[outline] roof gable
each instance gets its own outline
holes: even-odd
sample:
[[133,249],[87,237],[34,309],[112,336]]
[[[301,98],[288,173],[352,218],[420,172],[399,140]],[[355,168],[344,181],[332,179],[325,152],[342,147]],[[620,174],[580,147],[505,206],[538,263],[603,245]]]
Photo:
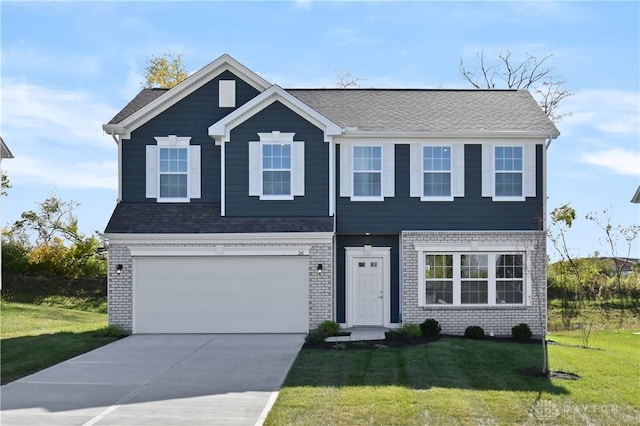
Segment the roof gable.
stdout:
[[209,127],[208,131],[209,135],[215,139],[217,145],[230,141],[230,131],[249,118],[261,111],[268,106],[278,101],[310,122],[322,130],[327,138],[343,133],[341,127],[336,124],[320,113],[312,108],[277,85],[274,85],[253,99]]
[[103,125],[103,130],[112,135],[119,135],[123,139],[129,138],[132,131],[136,129],[200,88],[224,72],[229,70],[248,84],[261,92],[267,89],[271,84],[228,55],[224,54],[203,68],[191,75],[181,83],[170,89],[146,89],[142,91],[121,111],[107,124]]

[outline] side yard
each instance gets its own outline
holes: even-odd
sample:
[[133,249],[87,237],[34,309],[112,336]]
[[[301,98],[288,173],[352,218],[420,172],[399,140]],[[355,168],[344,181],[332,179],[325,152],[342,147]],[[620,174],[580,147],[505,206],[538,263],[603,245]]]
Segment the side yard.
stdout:
[[639,362],[640,336],[628,331],[593,331],[591,349],[580,348],[581,336],[577,331],[559,332],[549,337],[557,343],[549,346],[550,370],[570,372],[580,376],[579,381],[531,376],[522,372],[539,367],[541,354],[540,344],[484,341],[445,337],[433,342],[412,347],[353,350],[331,350],[303,349],[291,370],[277,401],[266,421],[267,425],[366,425],[375,424],[398,425],[433,424],[640,424],[640,402],[637,398],[637,388],[640,378]]
[[2,385],[6,383],[116,340],[119,332],[106,326],[106,314],[102,313],[81,311],[41,305],[2,302],[0,306],[1,324],[0,333],[1,339],[0,353],[1,369],[0,374]]

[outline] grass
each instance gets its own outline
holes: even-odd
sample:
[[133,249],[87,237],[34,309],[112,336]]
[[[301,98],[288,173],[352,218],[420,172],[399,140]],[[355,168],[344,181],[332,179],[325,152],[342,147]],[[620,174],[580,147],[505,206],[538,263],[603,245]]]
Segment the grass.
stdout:
[[113,330],[106,326],[106,315],[102,313],[80,311],[41,305],[2,302],[0,306],[1,321],[0,334],[0,376],[2,384],[6,383],[116,340]]
[[267,425],[339,425],[496,424],[640,424],[640,403],[637,399],[639,336],[627,331],[594,331],[592,335],[592,349],[580,349],[581,337],[578,330],[553,334],[553,340],[562,343],[548,347],[551,370],[560,370],[581,375],[581,380],[572,381],[519,374],[521,370],[540,367],[541,345],[505,343],[444,337],[438,341],[414,347],[341,351],[303,349],[294,364],[275,404],[266,421]]

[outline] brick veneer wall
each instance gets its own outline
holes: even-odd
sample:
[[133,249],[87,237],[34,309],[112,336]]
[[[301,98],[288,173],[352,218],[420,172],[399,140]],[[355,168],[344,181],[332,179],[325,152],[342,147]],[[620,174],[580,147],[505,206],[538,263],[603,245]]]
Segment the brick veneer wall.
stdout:
[[[526,322],[534,333],[539,335],[546,326],[546,234],[542,231],[506,232],[418,231],[402,232],[401,242],[402,260],[402,322],[418,324],[428,318],[434,318],[441,324],[442,333],[462,335],[467,326],[480,325],[487,333],[492,332],[496,335],[510,335],[512,326]],[[531,306],[476,306],[472,307],[443,305],[423,307],[418,306],[418,282],[421,275],[418,269],[418,253],[414,245],[432,245],[437,252],[443,245],[456,244],[468,244],[472,242],[479,247],[476,251],[482,251],[482,244],[502,245],[521,251],[528,250],[530,264],[526,264],[526,271],[532,279]],[[543,323],[541,327],[538,303],[542,309]]]
[[[108,302],[108,322],[112,325],[118,325],[128,332],[132,332],[133,308],[132,301],[133,297],[132,280],[132,258],[127,244],[113,243],[109,247]],[[308,261],[309,281],[309,326],[312,330],[322,321],[333,318],[333,264],[333,243],[313,243],[309,251]],[[225,244],[224,247],[285,247],[290,248],[294,247],[307,248],[310,244],[296,243],[290,244]],[[215,249],[217,245],[199,244],[135,244],[136,247],[152,247],[199,248],[206,247]],[[123,264],[122,273],[118,275],[115,271],[118,264]],[[317,264],[323,264],[322,274],[317,273]]]

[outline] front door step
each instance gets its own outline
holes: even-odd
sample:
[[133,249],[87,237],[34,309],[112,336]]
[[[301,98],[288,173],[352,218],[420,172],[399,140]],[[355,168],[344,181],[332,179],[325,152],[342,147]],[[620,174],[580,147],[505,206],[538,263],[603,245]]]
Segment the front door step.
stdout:
[[341,342],[375,340],[384,340],[387,329],[383,328],[372,328],[355,328],[347,329],[343,330],[352,333],[348,336],[335,336],[329,337],[324,340],[327,342]]

